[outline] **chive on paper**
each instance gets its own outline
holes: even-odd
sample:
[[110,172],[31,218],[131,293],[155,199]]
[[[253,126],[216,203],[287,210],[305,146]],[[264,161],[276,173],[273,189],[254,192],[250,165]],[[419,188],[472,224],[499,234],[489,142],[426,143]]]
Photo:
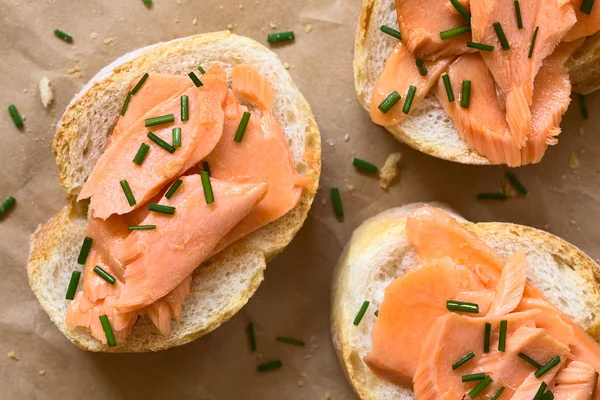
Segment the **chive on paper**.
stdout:
[[269,43],[277,43],[291,41],[295,39],[295,35],[293,31],[283,31],[285,32],[281,32],[270,34],[269,34],[267,39]]

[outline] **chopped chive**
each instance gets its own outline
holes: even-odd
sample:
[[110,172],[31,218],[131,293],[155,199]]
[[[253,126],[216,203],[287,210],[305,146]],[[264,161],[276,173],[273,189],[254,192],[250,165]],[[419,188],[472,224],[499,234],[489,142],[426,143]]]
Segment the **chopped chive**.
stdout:
[[534,397],[533,400],[541,400],[545,391],[547,387],[546,381],[545,383],[543,380]]
[[138,92],[147,79],[148,79],[149,75],[148,73],[145,73],[131,91],[131,94],[134,95]]
[[416,60],[416,65],[418,69],[421,76],[426,76],[428,72],[428,71],[423,60],[420,58]]
[[167,199],[170,199],[175,193],[181,185],[184,182],[180,179],[177,179],[169,189],[166,193],[165,196]]
[[196,87],[200,87],[204,85],[202,83],[200,80],[196,75],[194,72],[190,72],[188,75],[195,85]]
[[281,342],[290,344],[303,347],[305,344],[304,342],[297,339],[286,337],[282,337],[278,336],[276,339],[276,340]]
[[364,301],[353,322],[354,327],[359,325],[367,310],[369,306],[370,302],[368,301]]
[[507,200],[508,198],[507,194],[501,193],[480,193],[477,195],[477,199],[482,200]]
[[493,379],[488,375],[468,393],[469,397],[472,399],[476,398],[479,394],[485,390],[493,381]]
[[141,165],[145,158],[147,154],[150,147],[147,143],[142,143],[135,156],[133,160],[134,164]]
[[134,196],[128,183],[127,180],[123,180],[119,182],[130,206],[132,206],[136,205],[136,201]]
[[16,202],[16,199],[12,196],[8,196],[2,203],[0,206],[0,217],[2,217],[13,207]]
[[581,94],[579,96],[580,103],[581,113],[583,119],[588,119],[589,117],[589,113],[587,105],[587,100],[585,95]]
[[353,166],[367,173],[374,174],[378,173],[378,168],[374,165],[371,163],[361,159],[357,158],[353,158]]
[[254,352],[258,349],[257,348],[255,334],[254,325],[251,321],[248,325],[248,331],[251,351]]
[[156,225],[139,225],[135,226],[128,226],[128,230],[132,231],[143,230],[154,230],[156,229]]
[[503,387],[502,385],[490,400],[497,400],[503,392],[505,389],[504,385]]
[[470,101],[471,85],[471,81],[469,80],[464,80],[462,83],[461,103],[461,107],[467,109],[469,108]]
[[176,148],[166,142],[162,139],[151,132],[148,132],[147,136],[154,142],[161,147],[170,153],[174,153],[176,149]]
[[128,108],[132,95],[132,94],[130,91],[127,95],[121,110],[120,113],[121,116],[125,116],[125,114]]
[[58,29],[55,29],[54,31],[54,35],[63,40],[66,42],[70,43],[73,41],[73,37],[70,35]]
[[467,362],[475,357],[474,353],[472,351],[464,356],[452,365],[452,370],[456,370]]
[[172,128],[172,146],[175,147],[181,147],[181,132],[182,132],[181,128],[176,127],[178,128]]
[[533,38],[532,36],[532,41],[530,47],[528,57],[530,59],[532,58],[536,42],[539,30],[539,26],[537,26],[534,31]]
[[475,373],[471,374],[463,375],[461,378],[462,382],[469,382],[483,380],[486,376],[486,374],[484,373]]
[[239,125],[238,126],[234,140],[235,141],[239,143],[242,141],[244,135],[248,125],[251,114],[250,112],[244,112]]
[[406,98],[403,106],[403,110],[402,110],[404,114],[408,114],[410,111],[414,98],[417,88],[413,85],[411,85],[408,90]]
[[116,279],[111,275],[99,266],[95,266],[93,270],[94,272],[107,282],[113,286],[116,281]]
[[215,201],[211,183],[210,176],[206,171],[201,171],[200,174],[205,197],[205,200],[207,204],[211,204]]
[[494,46],[476,42],[470,41],[467,42],[467,47],[476,49],[484,51],[492,51],[494,50]]
[[111,325],[109,320],[107,316],[102,314],[99,318],[106,337],[108,346],[116,346],[116,343]]
[[399,31],[392,28],[386,25],[381,25],[380,30],[385,33],[399,40],[402,40],[401,34]]
[[552,392],[550,391],[548,391],[541,396],[541,400],[554,400],[554,396]]
[[594,0],[583,0],[580,10],[583,13],[587,15],[590,15],[593,7],[594,5]]
[[458,12],[466,21],[470,23],[471,21],[471,16],[468,10],[457,0],[450,0],[450,2]]
[[189,120],[189,116],[188,112],[189,108],[189,99],[187,95],[182,95],[180,98],[180,118],[182,122],[187,121]]
[[379,314],[379,310],[376,310],[374,313],[374,314],[377,318]]
[[506,343],[507,329],[508,321],[506,320],[501,320],[500,324],[499,335],[498,350],[502,352],[505,352],[506,348]]
[[490,349],[490,344],[491,328],[491,324],[486,322],[485,324],[484,339],[484,353],[489,353]]
[[273,361],[271,362],[265,363],[258,366],[257,367],[257,371],[260,372],[265,372],[283,367],[281,361]]
[[8,110],[13,122],[17,128],[22,128],[23,126],[23,121],[15,105],[13,104],[12,104],[8,106]]
[[393,91],[386,97],[378,107],[379,110],[385,114],[385,113],[389,112],[392,107],[401,99],[401,97],[397,91]]
[[198,66],[197,68],[201,74],[205,74],[206,72],[202,66]]
[[455,28],[440,32],[440,37],[442,40],[446,40],[460,35],[471,31],[471,25],[469,24],[470,25],[466,25]]
[[269,34],[267,39],[269,43],[276,43],[294,40],[295,39],[295,35],[293,31],[283,31],[285,32],[281,32]]
[[535,377],[539,379],[541,377],[544,375],[553,368],[559,364],[561,360],[560,356],[557,355],[551,359],[534,373]]
[[143,3],[148,7],[150,7],[152,4],[152,0],[143,0]]
[[517,22],[518,29],[522,29],[523,28],[522,17],[521,13],[520,4],[518,0],[515,0],[514,3],[515,11]]
[[73,271],[70,280],[66,294],[66,299],[68,300],[72,300],[74,299],[81,275],[81,271]]
[[344,216],[343,205],[342,207],[342,202],[339,190],[337,187],[332,187],[331,190],[331,198],[334,210],[335,215],[340,218]]
[[468,313],[479,313],[479,308],[478,304],[453,300],[447,300],[446,305],[448,310],[452,311]]
[[151,203],[148,207],[150,211],[152,211],[160,213],[172,215],[175,213],[176,209],[175,207],[162,205]]
[[448,99],[449,102],[453,102],[455,99],[449,75],[445,73],[442,77],[446,91]]
[[527,362],[532,365],[537,369],[539,370],[542,366],[542,365],[538,363],[534,360],[525,354],[521,352],[517,354],[519,355],[518,356]]
[[495,22],[493,25],[495,31],[501,44],[502,49],[506,51],[511,49],[507,39],[500,22]]
[[207,161],[203,161],[203,170],[208,173],[209,178],[211,176],[209,164]]
[[145,127],[149,127],[168,123],[174,122],[175,119],[174,114],[167,114],[169,115],[164,115],[156,117],[145,119]]
[[511,171],[508,171],[505,176],[511,184],[517,191],[523,195],[527,195],[528,191],[527,190],[518,179],[515,174]]
[[82,244],[78,258],[77,263],[81,265],[85,265],[89,251],[91,247],[93,240],[91,237],[85,237]]

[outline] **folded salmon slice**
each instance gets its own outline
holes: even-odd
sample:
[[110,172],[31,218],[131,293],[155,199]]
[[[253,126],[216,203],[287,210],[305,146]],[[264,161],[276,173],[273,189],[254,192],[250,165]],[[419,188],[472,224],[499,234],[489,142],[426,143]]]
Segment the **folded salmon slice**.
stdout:
[[568,32],[563,39],[564,41],[569,42],[585,37],[593,35],[600,31],[600,5],[596,2],[589,15],[581,12],[581,7],[584,0],[570,0],[575,10],[577,21],[575,25]]
[[[114,214],[124,214],[141,207],[160,191],[162,187],[200,161],[214,149],[223,132],[223,112],[222,107],[227,91],[224,69],[217,65],[212,68],[202,78],[204,85],[198,88],[194,87],[182,92],[189,97],[189,121],[164,124],[148,128],[145,127],[145,119],[168,114],[180,115],[180,99],[178,95],[153,108],[134,123],[109,146],[100,158],[82,189],[78,199],[90,198],[90,207],[94,217],[105,219]],[[146,136],[150,130],[169,144],[172,139],[172,130],[175,126],[182,127],[182,146],[177,148],[172,154],[150,141]],[[132,161],[140,146],[144,142],[151,143],[151,147],[142,165],[136,165]],[[126,179],[137,202],[134,206],[130,206],[119,182]]]
[[[402,111],[411,84],[417,88],[411,107],[411,111],[420,103],[443,72],[452,61],[453,57],[444,57],[434,61],[426,61],[425,65],[428,71],[427,75],[423,76],[419,73],[415,58],[402,43],[397,43],[386,62],[384,68],[375,85],[373,92],[370,111],[372,120],[378,125],[387,126],[397,124],[409,116]],[[387,96],[395,90],[402,98],[385,114],[378,107]]]
[[524,292],[526,281],[526,255],[523,250],[519,250],[512,255],[507,261],[502,270],[499,281],[497,283],[495,296],[488,312],[486,316],[501,316],[509,313],[515,310],[521,301]]
[[576,342],[574,331],[571,325],[565,321],[556,308],[545,300],[541,298],[524,297],[518,306],[514,311],[521,312],[519,311],[537,310],[541,312],[538,315],[534,320],[536,327],[546,330],[550,335],[565,345],[568,346],[574,345]]
[[595,393],[598,379],[598,373],[595,368],[588,364],[577,361],[573,361],[566,367],[557,373],[554,382],[555,387],[552,391],[556,399],[573,400],[587,400],[592,399]]

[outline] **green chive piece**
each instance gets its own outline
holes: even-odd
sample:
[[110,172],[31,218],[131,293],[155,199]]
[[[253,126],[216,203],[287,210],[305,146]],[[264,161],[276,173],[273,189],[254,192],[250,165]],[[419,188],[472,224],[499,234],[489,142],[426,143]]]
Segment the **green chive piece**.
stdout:
[[587,15],[590,15],[593,7],[594,5],[594,0],[583,0],[580,10],[583,13]]
[[507,329],[508,321],[506,320],[501,320],[500,324],[499,335],[498,350],[502,352],[505,352],[506,348],[506,343]]
[[463,383],[464,382],[479,381],[484,379],[486,376],[486,374],[484,373],[475,373],[471,374],[463,375],[461,378]]
[[257,367],[257,371],[260,372],[265,372],[280,368],[283,366],[282,365],[281,361],[273,361],[271,362],[265,363],[258,366]]
[[305,344],[304,342],[297,339],[286,337],[277,336],[276,340],[281,342],[290,344],[303,347]]
[[16,202],[16,199],[12,196],[8,196],[2,203],[0,206],[0,217],[2,217],[13,207]]
[[503,387],[502,385],[490,400],[497,400],[503,392],[505,389],[504,385]]
[[480,193],[477,195],[477,199],[482,200],[507,200],[508,198],[507,194],[501,193]]
[[468,313],[479,313],[479,308],[478,304],[474,303],[465,302],[454,300],[447,300],[446,305],[448,310],[452,311]]
[[377,318],[379,314],[379,310],[376,310],[374,313],[374,314]]
[[537,369],[539,370],[542,366],[542,365],[538,363],[534,360],[525,354],[521,352],[517,354],[519,355],[518,356],[527,362],[532,365]]
[[539,30],[539,26],[537,26],[534,31],[534,33],[532,39],[532,40],[529,51],[528,58],[531,59],[533,55],[536,42]]
[[476,398],[479,394],[485,390],[493,381],[493,379],[488,375],[477,385],[468,393],[469,397],[472,399]]
[[557,355],[551,359],[545,364],[540,368],[534,374],[536,378],[540,378],[553,368],[559,364],[561,360],[560,356]]
[[476,42],[470,41],[467,42],[467,47],[476,49],[484,51],[492,51],[494,50],[494,46]]
[[72,275],[71,276],[66,295],[66,299],[68,300],[72,300],[74,299],[81,275],[81,271],[73,271]]
[[491,324],[486,322],[485,324],[484,343],[484,353],[489,353],[490,349],[491,326]]
[[254,325],[251,321],[248,325],[248,330],[250,345],[252,352],[255,352],[257,349],[255,334]]
[[528,191],[527,190],[512,171],[508,171],[505,176],[511,184],[517,191],[523,195],[527,195]]
[[128,226],[128,230],[132,231],[145,230],[154,230],[156,229],[156,225],[139,225],[135,226]]
[[168,123],[174,122],[175,119],[174,114],[167,114],[169,115],[164,115],[156,117],[145,119],[145,127],[149,127]]
[[442,77],[446,91],[448,99],[449,102],[453,102],[455,99],[449,75],[445,73]]
[[585,95],[581,94],[579,96],[580,103],[581,113],[583,119],[588,119],[589,117],[589,113],[587,105],[587,100]]
[[471,82],[470,80],[464,80],[462,83],[461,105],[462,108],[468,109],[469,107],[470,102]]
[[452,365],[452,370],[456,370],[467,362],[475,357],[474,353],[472,351],[464,356]]
[[170,199],[175,193],[181,185],[184,182],[180,179],[177,179],[169,189],[166,193],[165,196],[167,199]]
[[209,164],[207,161],[203,161],[203,170],[208,173],[209,178],[211,176]]
[[22,128],[23,126],[23,121],[15,105],[12,104],[8,106],[8,110],[13,122],[17,128]]
[[93,270],[99,276],[113,286],[116,281],[116,279],[111,275],[99,266],[95,266]]
[[370,302],[368,301],[364,301],[362,305],[353,322],[354,327],[355,326],[358,326],[363,318],[370,304]]
[[541,400],[544,393],[547,387],[547,386],[546,382],[543,381],[540,385],[540,386],[533,399],[534,400]]
[[197,68],[201,74],[205,74],[206,72],[202,66],[198,66]]
[[343,205],[342,207],[342,202],[339,190],[337,187],[332,187],[331,190],[331,198],[334,210],[335,215],[340,218],[344,217]]
[[200,80],[196,75],[194,72],[190,72],[188,75],[195,85],[196,87],[200,87],[204,85],[202,83]]
[[457,0],[450,0],[451,3],[458,12],[466,21],[470,23],[471,21],[471,16],[468,10]]
[[522,29],[523,27],[522,17],[521,13],[520,4],[518,0],[515,0],[514,3],[515,11],[517,22],[518,29]]
[[54,35],[63,40],[66,42],[70,43],[73,41],[73,37],[70,35],[58,29],[55,29],[54,31]]
[[378,107],[379,110],[385,114],[385,113],[389,112],[392,107],[401,99],[401,97],[397,91],[393,91],[386,97]]
[[148,7],[152,6],[152,0],[143,0],[143,3]]
[[142,164],[147,154],[150,147],[147,143],[142,143],[135,156],[133,160],[134,164],[140,165]]
[[188,112],[189,108],[188,103],[189,105],[189,99],[187,95],[182,95],[180,99],[180,118],[182,122],[187,121],[189,120],[189,116]]
[[132,95],[132,94],[133,93],[129,92],[126,97],[125,101],[120,112],[120,113],[121,116],[125,116],[125,114],[128,108]]
[[401,34],[399,31],[392,28],[386,25],[381,25],[380,30],[385,33],[399,40],[402,40]]
[[211,204],[215,201],[209,173],[205,171],[201,171],[200,174],[205,197],[205,200],[207,204]]
[[418,69],[421,76],[426,76],[428,72],[428,71],[423,60],[420,58],[416,60],[416,65]]
[[181,147],[181,135],[182,131],[181,128],[173,128],[172,131],[172,146],[175,147]]
[[283,31],[285,32],[281,32],[270,34],[269,34],[267,39],[269,43],[277,43],[282,42],[291,41],[295,39],[295,35],[293,31]]
[[408,90],[406,98],[403,106],[403,110],[402,110],[404,114],[408,114],[410,111],[414,98],[417,89],[415,85],[411,85]]
[[251,112],[244,112],[239,125],[237,129],[236,134],[233,140],[239,143],[242,141],[244,135],[251,116]]
[[151,203],[148,207],[150,211],[152,211],[160,213],[172,215],[174,214],[176,209],[175,207],[162,205]]
[[506,51],[510,50],[510,46],[507,39],[500,22],[495,22],[493,25],[495,31],[501,44],[502,49]]
[[148,132],[147,136],[150,139],[158,145],[170,153],[174,153],[176,149],[176,148],[166,142],[162,139],[151,132]]
[[554,396],[552,392],[548,391],[541,396],[541,400],[554,400]]
[[378,168],[374,165],[371,163],[361,159],[355,158],[353,158],[353,166],[367,173],[374,174],[378,173]]
[[101,324],[106,336],[108,346],[113,347],[111,346],[116,346],[116,343],[111,325],[109,320],[107,316],[105,315],[104,315],[99,316],[99,317]]
[[123,180],[119,182],[130,206],[132,206],[136,205],[136,201],[134,196],[128,183],[127,180]]
[[90,237],[85,237],[82,244],[78,258],[77,263],[81,265],[85,265],[87,258],[88,255],[92,245],[93,239]]
[[148,73],[145,73],[134,87],[131,92],[132,95],[135,95],[140,89],[147,79],[148,79],[149,75]]
[[455,28],[440,32],[440,37],[442,40],[446,40],[463,34],[469,32],[471,32],[471,25],[469,24],[467,25],[466,25]]

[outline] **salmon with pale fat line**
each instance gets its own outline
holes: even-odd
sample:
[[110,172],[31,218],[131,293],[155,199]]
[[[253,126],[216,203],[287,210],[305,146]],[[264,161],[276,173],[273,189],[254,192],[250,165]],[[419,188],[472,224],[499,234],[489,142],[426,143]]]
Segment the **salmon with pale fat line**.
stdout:
[[586,400],[591,398],[595,391],[598,379],[598,373],[591,365],[578,361],[571,361],[569,365],[560,371],[555,378],[555,387],[552,389],[555,399],[574,400]]

